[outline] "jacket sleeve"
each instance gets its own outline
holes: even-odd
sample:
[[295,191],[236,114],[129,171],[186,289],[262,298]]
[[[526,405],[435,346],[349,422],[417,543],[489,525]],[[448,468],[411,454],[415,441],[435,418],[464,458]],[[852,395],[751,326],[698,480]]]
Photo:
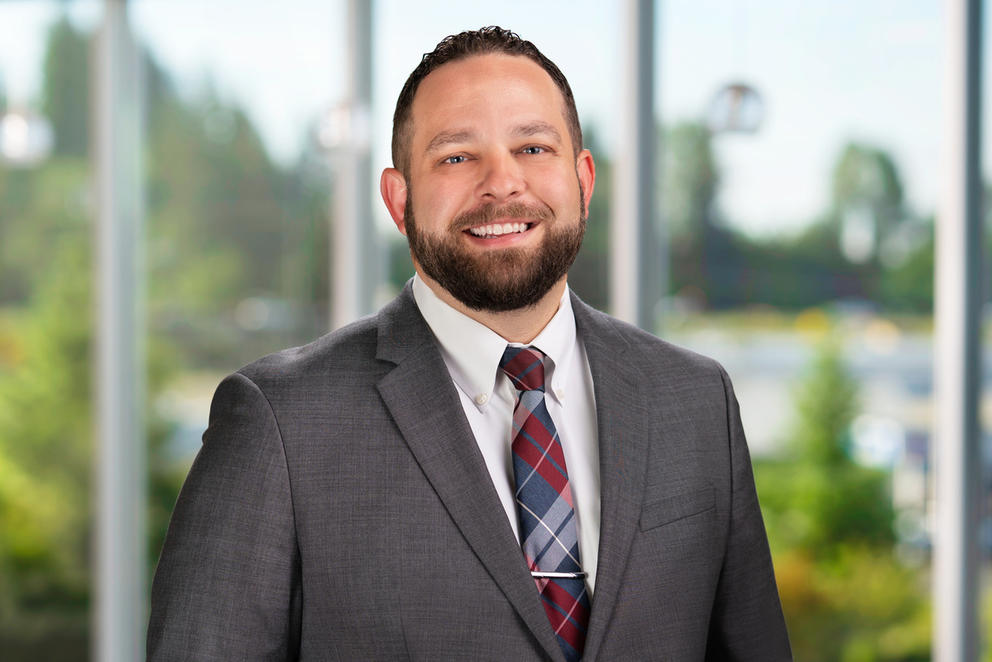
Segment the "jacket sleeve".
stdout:
[[296,538],[291,487],[279,426],[264,393],[247,376],[237,373],[226,378],[217,389],[211,407],[210,422],[199,451],[177,501],[152,587],[146,658],[150,661],[179,660],[289,660],[298,658],[300,619],[300,562]]
[[726,551],[714,603],[706,659],[714,661],[719,660],[774,662],[793,660],[774,575],[767,538],[756,494],[751,463],[741,422],[739,408],[729,377],[721,368],[725,394],[731,461],[731,509]]

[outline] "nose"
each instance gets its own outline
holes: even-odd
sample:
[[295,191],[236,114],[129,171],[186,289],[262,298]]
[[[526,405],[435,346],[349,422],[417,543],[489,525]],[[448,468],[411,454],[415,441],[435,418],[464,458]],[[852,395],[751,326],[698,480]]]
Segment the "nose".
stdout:
[[490,155],[486,160],[482,178],[479,183],[478,195],[488,202],[498,203],[516,196],[523,192],[525,185],[525,180],[519,164],[511,153]]

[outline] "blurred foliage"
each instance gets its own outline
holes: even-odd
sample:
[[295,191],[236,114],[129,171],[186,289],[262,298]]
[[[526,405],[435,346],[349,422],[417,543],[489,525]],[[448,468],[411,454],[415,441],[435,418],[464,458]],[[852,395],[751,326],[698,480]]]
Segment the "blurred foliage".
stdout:
[[[190,365],[228,369],[282,345],[300,343],[323,331],[328,288],[327,249],[328,172],[323,157],[311,148],[289,169],[275,166],[243,109],[222,99],[208,84],[190,98],[181,97],[160,67],[146,54],[143,65],[146,93],[145,189],[149,318],[154,329],[177,340],[184,347],[183,360]],[[63,230],[68,215],[87,228],[95,209],[95,192],[87,179],[70,189],[65,180],[76,168],[88,166],[89,60],[92,39],[62,17],[51,28],[45,54],[42,105],[56,135],[55,155],[35,170],[5,170],[2,176],[3,222],[0,226],[0,305],[23,305],[30,297],[37,278],[50,264],[52,235]],[[265,328],[247,328],[236,319],[238,305],[248,297],[293,304],[275,307],[292,313],[293,319],[271,320]]]
[[[0,499],[0,654],[4,660],[86,660],[89,655],[93,417],[92,369],[94,278],[92,226],[96,209],[89,149],[89,57],[92,39],[62,17],[48,32],[41,103],[57,138],[52,156],[36,169],[0,168]],[[327,172],[320,155],[310,151],[290,170],[274,166],[246,115],[208,89],[191,99],[181,98],[157,64],[145,55],[146,104],[146,265],[149,287],[146,303],[150,329],[146,371],[149,406],[145,416],[149,446],[149,578],[186,468],[167,449],[174,426],[151,406],[172,374],[183,367],[233,369],[246,359],[321,332],[327,289]],[[237,319],[238,306],[248,295],[274,303],[273,309],[292,313],[293,319],[273,319],[263,328],[248,328]],[[281,305],[294,296],[300,303]]]
[[[83,660],[88,652],[92,516],[91,503],[93,439],[92,348],[93,272],[90,225],[84,205],[57,203],[75,199],[88,182],[86,161],[72,157],[56,157],[50,165],[32,175],[44,181],[46,194],[28,217],[45,221],[36,226],[48,240],[33,246],[27,232],[23,237],[43,267],[37,270],[28,301],[21,306],[1,308],[0,320],[0,646],[6,660]],[[149,523],[152,540],[160,541],[181,478],[171,466],[153,461],[149,481],[152,495]],[[147,375],[150,391],[155,394],[169,374],[173,355],[155,339],[150,345]],[[149,411],[146,415],[152,459],[158,457],[170,425]],[[0,193],[9,182],[0,170]]]
[[985,591],[981,609],[981,621],[979,625],[979,632],[984,634],[982,643],[984,646],[984,652],[981,658],[983,662],[992,662],[992,642],[989,635],[992,633],[992,591]]
[[891,233],[905,218],[903,204],[903,189],[897,167],[888,153],[876,147],[858,143],[849,143],[843,149],[833,169],[833,207],[837,220],[841,221],[844,212],[859,208],[867,210],[873,221],[874,230],[873,243],[877,244],[883,237]]
[[719,284],[739,268],[733,259],[733,234],[718,221],[715,202],[720,179],[709,130],[704,124],[683,122],[661,132],[661,152],[664,156],[661,171],[661,216],[668,230],[672,290],[680,297],[691,302],[696,307],[720,307],[727,293]]
[[[905,252],[901,260],[891,261],[888,267],[883,270],[880,279],[880,293],[891,309],[902,311],[929,312],[933,310],[934,292],[934,257],[935,243],[933,218],[928,218],[915,226],[919,237],[914,247]],[[991,241],[988,249],[992,249]]]
[[89,560],[89,507],[92,425],[89,362],[91,339],[88,331],[90,310],[88,255],[68,242],[54,248],[65,268],[53,271],[39,289],[35,304],[29,311],[5,318],[5,351],[0,370],[0,530],[0,649],[25,635],[43,637],[50,633],[37,632],[38,617],[64,627],[67,622],[85,624],[87,617]]
[[[211,366],[227,370],[281,346],[301,343],[324,331],[327,294],[327,173],[323,162],[310,151],[288,172],[272,164],[256,131],[242,110],[223,101],[209,87],[191,102],[180,98],[154,62],[147,62],[149,85],[147,204],[149,315],[152,325],[182,346],[185,361],[200,368]],[[238,319],[238,306],[250,296],[282,312],[287,318],[267,317],[247,326]]]
[[850,455],[848,430],[858,410],[857,384],[847,372],[837,341],[825,339],[795,393],[796,417],[784,457],[754,461],[755,477],[772,549],[781,596],[796,659],[805,661],[880,662],[907,662],[930,659],[930,618],[926,576],[918,568],[906,566],[894,555],[894,515],[887,473],[855,464]]
[[609,259],[609,249],[610,195],[613,172],[612,166],[600,142],[598,134],[593,127],[584,127],[584,136],[586,147],[592,153],[596,167],[596,182],[594,192],[589,205],[585,240],[575,263],[569,273],[569,285],[584,301],[601,310],[608,309]]
[[895,163],[883,149],[855,142],[843,146],[832,173],[832,198],[827,209],[796,234],[757,238],[746,235],[728,225],[716,202],[721,176],[713,145],[715,138],[702,123],[682,122],[662,130],[661,217],[669,232],[671,295],[696,309],[720,310],[747,305],[765,305],[795,311],[840,300],[857,301],[889,312],[930,314],[933,302],[933,219],[915,218],[904,205],[902,181]]
[[54,153],[61,156],[73,156],[85,158],[88,152],[89,114],[90,105],[86,102],[90,79],[87,67],[89,60],[89,39],[74,28],[66,17],[62,16],[52,26],[49,31],[43,66],[42,110],[52,123],[55,133]]

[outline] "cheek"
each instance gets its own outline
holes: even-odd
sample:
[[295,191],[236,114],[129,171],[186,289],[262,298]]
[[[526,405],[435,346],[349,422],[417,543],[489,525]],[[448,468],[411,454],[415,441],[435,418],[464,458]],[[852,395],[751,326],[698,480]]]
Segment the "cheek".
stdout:
[[455,215],[459,207],[457,191],[454,187],[435,184],[429,186],[419,187],[412,193],[413,210],[420,228],[435,230],[447,226]]
[[535,173],[534,186],[546,203],[558,210],[570,211],[579,204],[579,186],[577,177],[574,171],[564,171],[557,169],[549,169],[545,172]]

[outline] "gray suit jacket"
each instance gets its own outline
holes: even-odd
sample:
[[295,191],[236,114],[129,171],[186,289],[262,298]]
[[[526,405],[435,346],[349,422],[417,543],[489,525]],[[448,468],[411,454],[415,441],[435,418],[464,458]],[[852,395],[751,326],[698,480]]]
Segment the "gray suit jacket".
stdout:
[[[381,312],[302,347],[265,357],[223,380],[216,393],[203,443],[178,500],[153,585],[148,660],[562,660],[562,656],[434,338],[415,305],[409,286]],[[598,411],[602,521],[598,571],[584,660],[789,660],[791,656],[736,401],[724,370],[715,362],[675,347],[573,300],[576,322],[588,354]]]

